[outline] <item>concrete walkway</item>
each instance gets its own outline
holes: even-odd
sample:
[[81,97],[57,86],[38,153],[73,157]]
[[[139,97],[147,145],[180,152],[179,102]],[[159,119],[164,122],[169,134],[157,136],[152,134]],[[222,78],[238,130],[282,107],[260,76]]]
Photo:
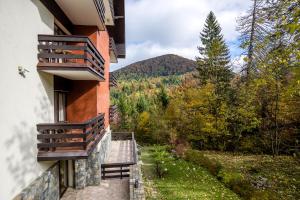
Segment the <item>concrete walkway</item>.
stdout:
[[133,156],[132,141],[130,140],[121,140],[117,141],[112,141],[111,144],[111,149],[109,153],[105,162],[106,163],[122,163],[133,162]]
[[113,179],[111,180],[102,180],[100,186],[89,186],[82,190],[76,190],[72,188],[68,188],[68,189],[61,199],[64,200],[129,200],[129,179]]

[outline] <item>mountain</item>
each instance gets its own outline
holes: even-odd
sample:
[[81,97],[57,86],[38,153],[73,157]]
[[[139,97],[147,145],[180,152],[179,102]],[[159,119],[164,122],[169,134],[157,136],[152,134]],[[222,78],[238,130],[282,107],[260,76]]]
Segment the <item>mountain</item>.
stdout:
[[192,60],[184,58],[183,57],[171,54],[166,54],[168,55],[164,55],[137,62],[129,65],[113,72],[112,73],[115,77],[120,78],[124,78],[128,79],[130,78],[147,77],[165,76],[174,75],[179,75],[184,74],[188,72],[194,71],[196,68],[196,62]]

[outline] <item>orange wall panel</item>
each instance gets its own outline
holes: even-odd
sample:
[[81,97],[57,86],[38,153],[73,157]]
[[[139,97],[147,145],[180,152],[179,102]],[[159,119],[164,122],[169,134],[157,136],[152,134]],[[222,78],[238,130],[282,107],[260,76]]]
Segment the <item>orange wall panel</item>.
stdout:
[[72,88],[67,97],[67,121],[76,123],[79,122],[83,122],[95,117],[98,113],[97,112],[97,98],[96,98],[98,83],[97,81],[72,81]]
[[110,102],[109,79],[110,64],[109,45],[109,35],[107,31],[98,31],[98,28],[94,26],[75,26],[74,31],[74,35],[83,35],[88,36],[93,43],[96,47],[105,61],[105,72],[104,76],[106,80],[102,82],[92,81],[74,81],[73,89],[68,96],[67,109],[67,120],[70,122],[82,122],[86,120],[90,119],[96,116],[100,113],[105,113],[105,127],[107,128],[109,125],[109,110]]
[[105,113],[105,127],[109,126],[109,112],[110,100],[109,79],[110,64],[109,45],[109,36],[107,32],[108,31],[99,31],[98,33],[97,44],[96,46],[99,51],[103,57],[105,61],[105,81],[100,83],[97,90],[98,91],[97,100],[97,111],[103,113]]

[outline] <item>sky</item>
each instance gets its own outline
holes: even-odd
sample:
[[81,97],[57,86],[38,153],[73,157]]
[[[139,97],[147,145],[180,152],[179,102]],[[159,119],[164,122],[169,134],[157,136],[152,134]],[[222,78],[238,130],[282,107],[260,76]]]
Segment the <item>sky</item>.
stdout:
[[224,38],[230,49],[232,60],[240,61],[242,51],[239,47],[238,38],[239,34],[236,30],[236,21],[239,16],[244,15],[251,5],[251,0],[125,0],[126,4],[126,13],[125,17],[126,21],[126,59],[119,59],[117,64],[111,65],[111,71],[122,68],[129,64],[142,60],[165,54],[176,54],[191,59],[195,59],[199,54],[197,47],[201,44],[199,35],[203,28],[207,16],[210,11],[214,12],[221,26],[223,31]]

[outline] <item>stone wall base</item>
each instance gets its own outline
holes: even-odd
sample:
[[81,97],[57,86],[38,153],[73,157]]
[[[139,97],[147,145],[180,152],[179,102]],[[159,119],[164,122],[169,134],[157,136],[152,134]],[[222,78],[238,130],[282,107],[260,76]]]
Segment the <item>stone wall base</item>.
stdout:
[[87,159],[76,160],[75,163],[75,188],[78,189],[83,189],[87,186],[95,186],[100,185],[101,177],[101,164],[104,163],[110,149],[111,141],[111,131],[106,131],[105,135],[91,154]]
[[[97,146],[93,151],[90,156],[86,159],[75,160],[75,189],[83,189],[87,186],[93,186],[100,185],[101,177],[101,163],[104,163],[105,159],[107,158],[111,143],[111,132],[107,131],[102,139]],[[57,163],[46,171],[32,183],[19,194],[13,200],[60,200],[59,187],[59,164]]]
[[60,196],[59,191],[59,166],[57,162],[56,164],[51,167],[40,176],[18,195],[13,199],[15,200],[59,200]]
[[145,200],[144,186],[142,176],[141,169],[141,165],[139,164],[134,165],[130,166],[130,200]]

